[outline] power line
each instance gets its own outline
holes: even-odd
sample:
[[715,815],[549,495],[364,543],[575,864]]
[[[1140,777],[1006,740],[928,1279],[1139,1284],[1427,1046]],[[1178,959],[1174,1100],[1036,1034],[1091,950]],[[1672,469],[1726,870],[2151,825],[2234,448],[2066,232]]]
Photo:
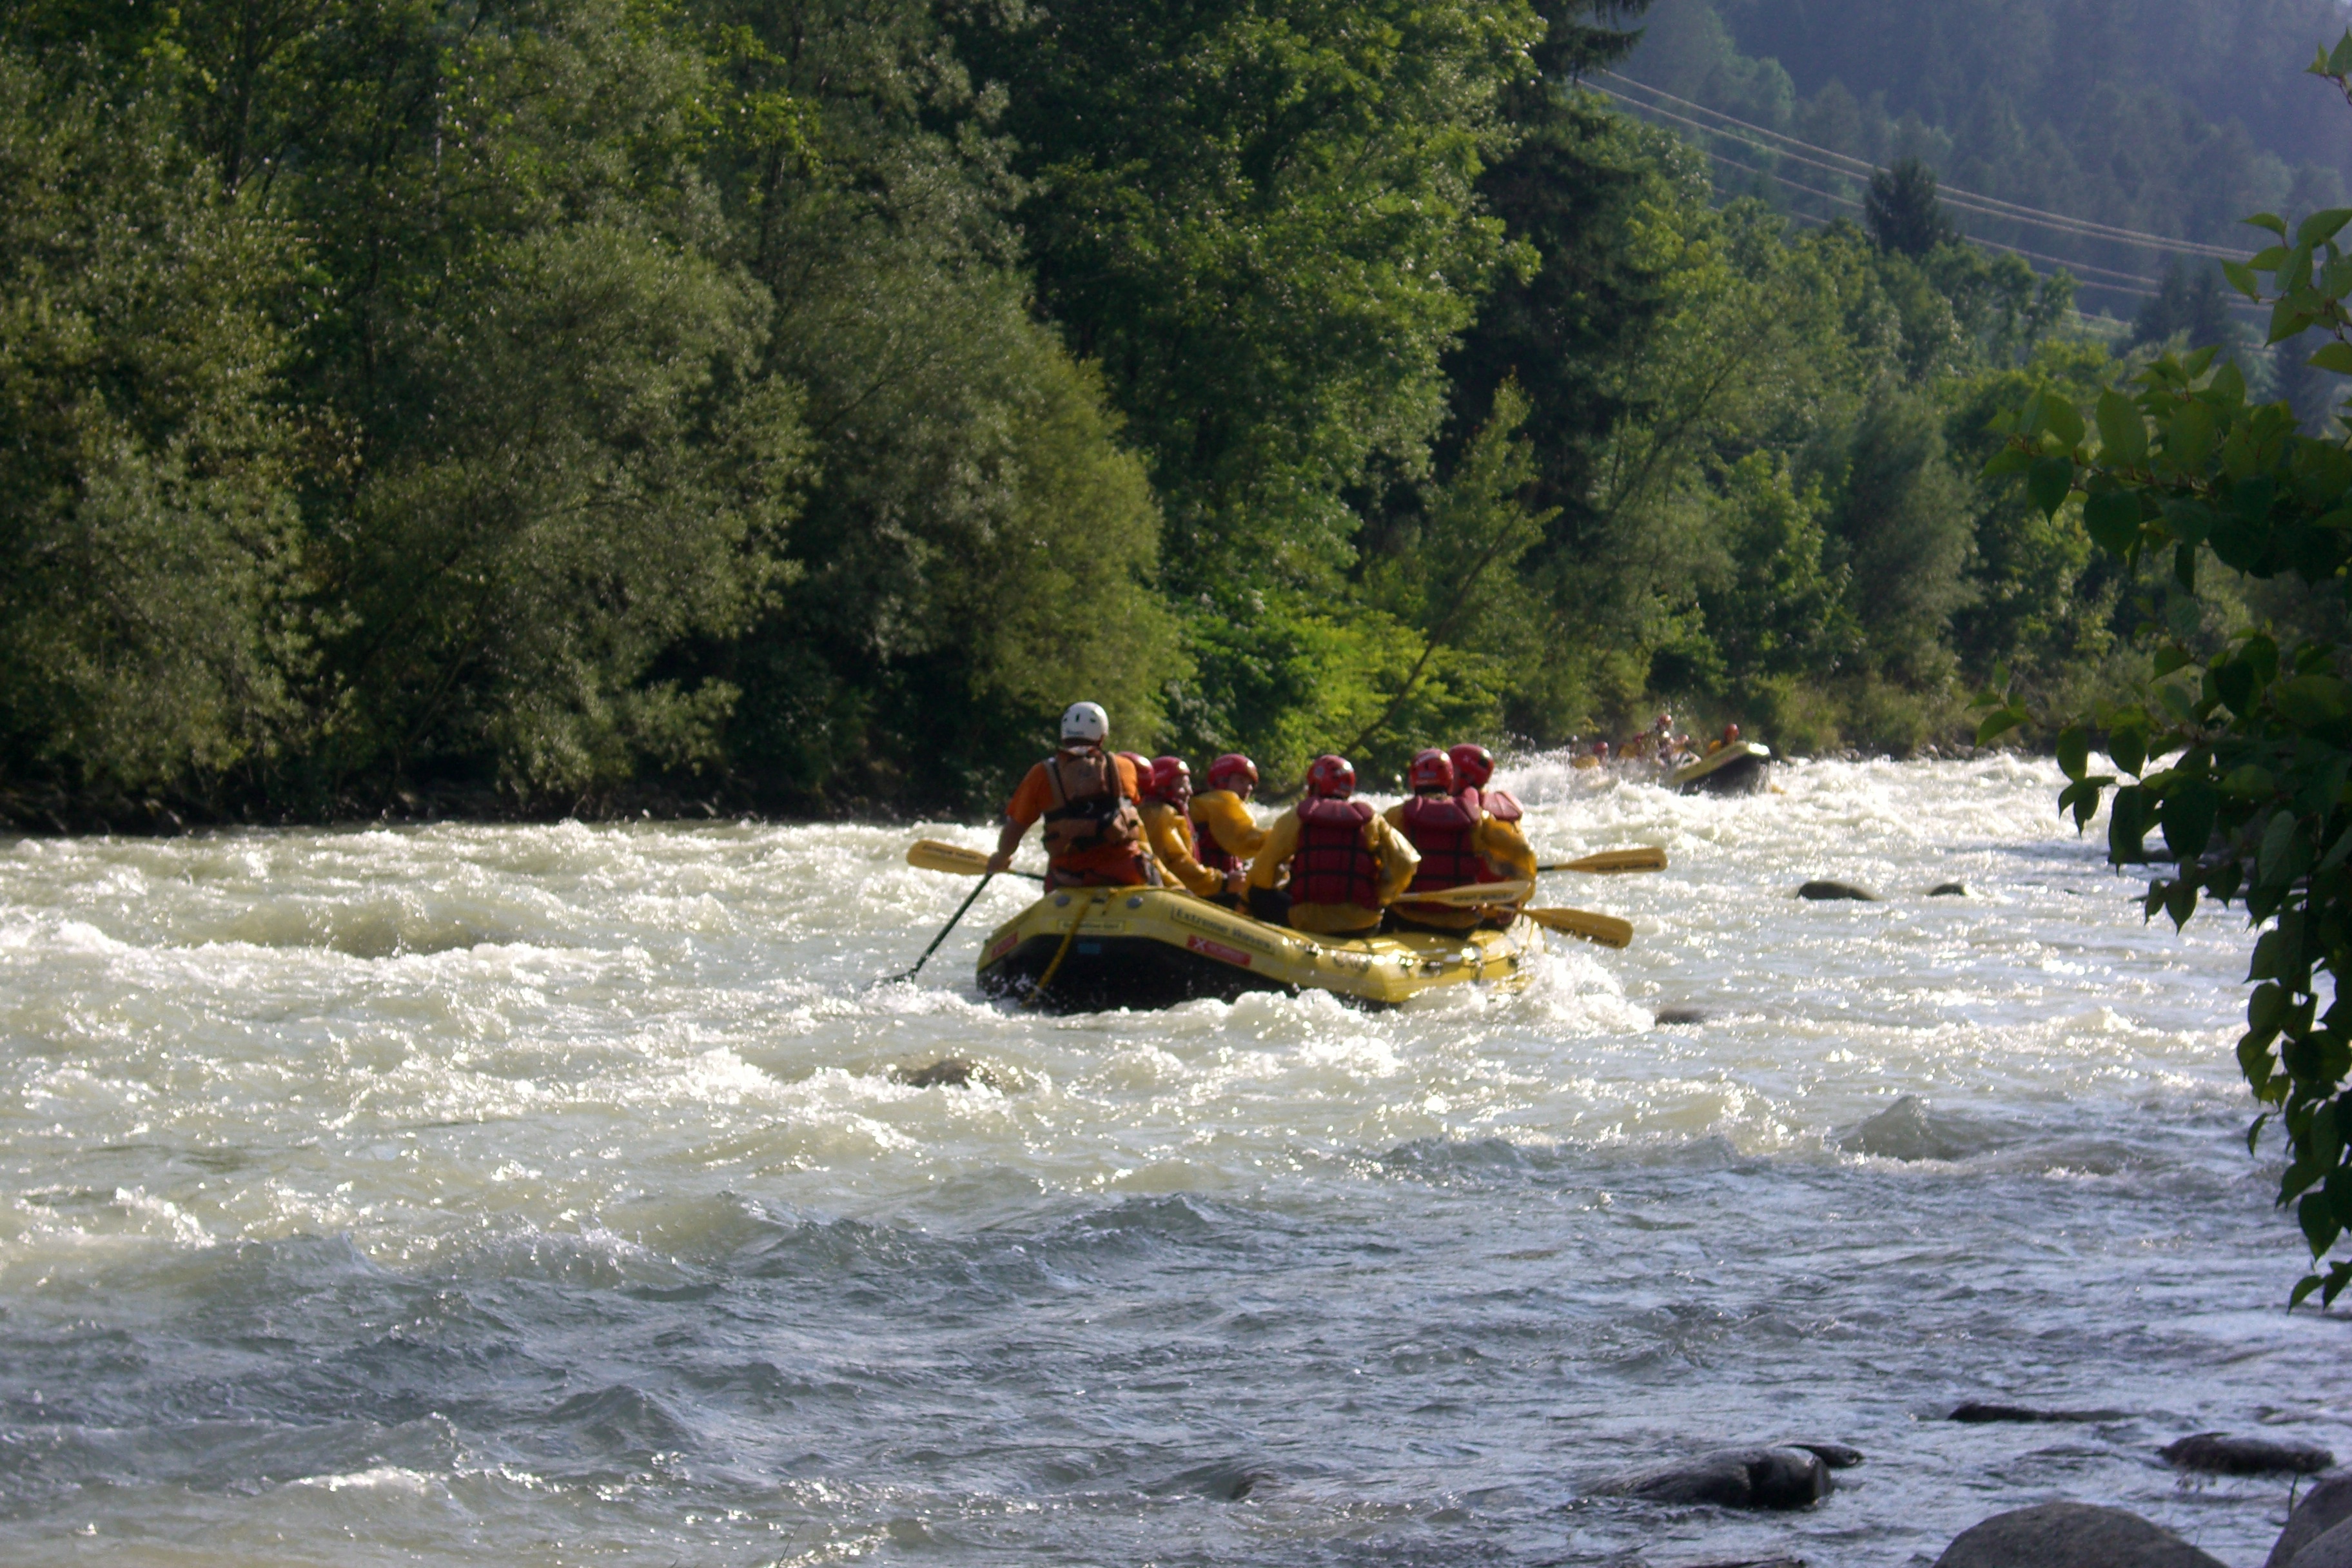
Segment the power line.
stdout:
[[[1970,243],[2070,268],[2102,272],[2154,287],[2143,289],[2093,279],[2080,279],[2085,288],[2149,299],[2158,298],[2161,280],[2069,261],[1963,233],[1963,237]],[[1712,148],[1701,147],[1703,153],[1733,169],[1772,181],[1796,191],[1846,206],[1859,208],[1864,205],[1855,199],[1810,186],[1786,177],[1742,163]],[[2235,309],[2253,310],[2259,308],[2232,299],[2222,302]]]
[[[2166,237],[2026,205],[1944,184],[1938,194],[1953,205],[1993,216],[2163,251],[2235,260],[2240,253],[2202,242]],[[1837,161],[1838,166],[1814,164],[1846,176],[1860,178],[1875,172],[1865,161],[1762,127],[1613,71],[1600,72],[1640,90],[1778,142]],[[1716,126],[1697,125],[1697,129],[1735,141],[1747,141]],[[1693,122],[1648,104],[1637,105],[1688,124]],[[1759,145],[1757,150],[1780,156],[1796,156],[1780,148]],[[1602,87],[1602,92],[1622,101],[1632,101]]]

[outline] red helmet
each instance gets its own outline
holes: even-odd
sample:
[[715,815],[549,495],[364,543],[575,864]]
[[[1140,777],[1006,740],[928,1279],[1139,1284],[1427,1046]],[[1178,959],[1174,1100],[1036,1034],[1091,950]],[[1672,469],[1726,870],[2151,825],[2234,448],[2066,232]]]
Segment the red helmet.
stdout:
[[1429,791],[1454,792],[1454,764],[1446,752],[1432,748],[1419,752],[1412,762],[1408,776],[1410,787],[1417,794]]
[[1325,754],[1315,759],[1309,765],[1307,775],[1308,791],[1315,796],[1344,799],[1354,793],[1356,783],[1354,768],[1346,759],[1331,754]]
[[1171,755],[1154,759],[1150,765],[1150,793],[1160,799],[1179,805],[1192,795],[1192,783],[1188,764],[1181,758]]
[[1212,789],[1234,789],[1235,793],[1246,795],[1255,788],[1259,780],[1258,770],[1250,759],[1239,753],[1225,753],[1216,758],[1210,765],[1206,775]]
[[1724,733],[1724,738],[1727,742],[1738,742],[1741,738],[1741,729],[1736,722],[1727,724]]
[[1484,746],[1465,742],[1451,747],[1449,754],[1455,787],[1483,789],[1491,778],[1495,766],[1492,755]]

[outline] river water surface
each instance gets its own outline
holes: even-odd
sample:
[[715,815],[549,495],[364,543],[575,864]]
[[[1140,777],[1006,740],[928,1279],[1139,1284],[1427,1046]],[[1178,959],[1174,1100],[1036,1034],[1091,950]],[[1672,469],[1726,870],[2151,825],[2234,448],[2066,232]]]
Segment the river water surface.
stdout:
[[[888,985],[971,886],[903,866],[917,832],[985,843],[983,829],[762,826],[459,826],[0,843],[0,1558],[13,1563],[1680,1563],[1786,1551],[1819,1565],[1922,1563],[1984,1513],[2063,1495],[2136,1508],[2235,1564],[2258,1563],[2285,1508],[2283,1481],[2181,1482],[2151,1449],[2197,1429],[2259,1430],[2352,1450],[2346,1320],[2279,1310],[2300,1253],[2242,1138],[2251,1108],[2230,1058],[2246,939],[2226,916],[2174,937],[2053,814],[2054,772],[2002,761],[1796,767],[1779,795],[1694,801],[1536,763],[1511,774],[1546,857],[1663,843],[1675,868],[1651,878],[1547,879],[1547,897],[1633,916],[1632,951],[1556,950],[1523,994],[1441,996],[1376,1016],[1315,996],[1045,1020],[982,1003],[970,980],[976,944],[1024,895],[998,884],[916,984]],[[1718,1445],[1787,1437],[1839,1439],[1869,1456],[1816,1510],[1761,1519],[1588,1497],[1607,1475]],[[2120,1411],[2113,1421],[1976,1427],[1941,1419],[1967,1397]],[[1790,894],[1817,874],[1869,882],[1887,902],[1811,904]],[[909,1089],[890,1075],[952,1055],[987,1083]]]

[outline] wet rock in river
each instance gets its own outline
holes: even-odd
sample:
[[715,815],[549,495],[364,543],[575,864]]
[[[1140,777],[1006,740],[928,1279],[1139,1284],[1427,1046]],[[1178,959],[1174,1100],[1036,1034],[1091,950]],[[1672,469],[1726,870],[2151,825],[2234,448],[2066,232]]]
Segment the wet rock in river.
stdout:
[[2312,1446],[2210,1432],[2187,1436],[2159,1449],[2158,1454],[2175,1468],[2226,1475],[2252,1475],[2272,1473],[2316,1474],[2332,1468],[2335,1459],[2331,1452]]
[[1855,884],[1828,879],[1813,879],[1802,884],[1798,890],[1798,897],[1811,900],[1883,901],[1877,894]]
[[1907,1093],[1881,1111],[1838,1134],[1837,1145],[1846,1152],[1906,1162],[1930,1160],[1956,1161],[1997,1146],[1998,1131],[1967,1117],[1933,1111],[1926,1100]]
[[888,1074],[894,1082],[918,1089],[935,1087],[966,1088],[976,1081],[983,1085],[991,1081],[985,1070],[958,1058],[945,1058],[922,1068],[894,1067]]
[[2290,1568],[2299,1552],[2352,1519],[2352,1470],[2323,1476],[2294,1508],[2263,1568]]
[[2084,1423],[2128,1419],[2131,1413],[2114,1410],[2056,1410],[1969,1400],[1955,1408],[1947,1418],[1956,1422],[1974,1424],[2002,1423]]
[[1667,1503],[1713,1504],[1732,1509],[1788,1510],[1811,1506],[1833,1491],[1832,1461],[1809,1447],[1794,1446],[1760,1446],[1717,1451],[1606,1482],[1594,1489],[1596,1495],[1624,1496]]
[[1654,1025],[1661,1026],[1690,1026],[1705,1022],[1707,1016],[1703,1009],[1687,1006],[1660,1008],[1654,1016]]
[[1927,897],[1969,897],[1969,890],[1963,882],[1952,881],[1940,884],[1929,889]]
[[2219,1561],[2160,1527],[2124,1510],[2058,1501],[2011,1511],[1980,1521],[1958,1536],[1937,1561],[1935,1568],[2224,1568]]

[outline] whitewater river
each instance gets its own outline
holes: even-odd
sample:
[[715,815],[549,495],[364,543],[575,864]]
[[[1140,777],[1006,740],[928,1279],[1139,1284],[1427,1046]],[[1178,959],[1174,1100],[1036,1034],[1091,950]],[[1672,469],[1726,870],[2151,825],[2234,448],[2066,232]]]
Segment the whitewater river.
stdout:
[[[1633,950],[1557,949],[1521,995],[1454,994],[1371,1016],[1314,996],[1048,1020],[982,1003],[970,979],[977,942],[1024,895],[994,886],[916,985],[873,984],[908,963],[971,885],[904,867],[918,831],[984,843],[973,826],[465,826],[0,842],[0,1552],[9,1564],[819,1563],[1675,1564],[1787,1551],[1819,1565],[1924,1563],[1985,1513],[2060,1496],[2123,1504],[2171,1525],[2233,1565],[2259,1563],[2287,1501],[2283,1479],[2181,1482],[2151,1450],[2202,1428],[2259,1431],[2352,1451],[2351,1321],[2280,1310],[2300,1253],[2242,1138],[2251,1110],[2231,1059],[2245,939],[2226,917],[2172,936],[2053,815],[2046,765],[1990,762],[1799,767],[1773,796],[1689,801],[1538,763],[1510,773],[1547,857],[1644,842],[1668,847],[1664,876],[1547,879],[1547,897],[1633,917]],[[1840,1439],[1868,1457],[1816,1510],[1757,1518],[1588,1497],[1609,1474],[1719,1445],[1787,1437]],[[2125,1412],[2083,1426],[1960,1426],[1942,1418],[1968,1397]],[[1814,905],[1790,895],[1817,874],[1868,882],[1888,901]],[[955,1055],[988,1083],[915,1089],[890,1076]]]

